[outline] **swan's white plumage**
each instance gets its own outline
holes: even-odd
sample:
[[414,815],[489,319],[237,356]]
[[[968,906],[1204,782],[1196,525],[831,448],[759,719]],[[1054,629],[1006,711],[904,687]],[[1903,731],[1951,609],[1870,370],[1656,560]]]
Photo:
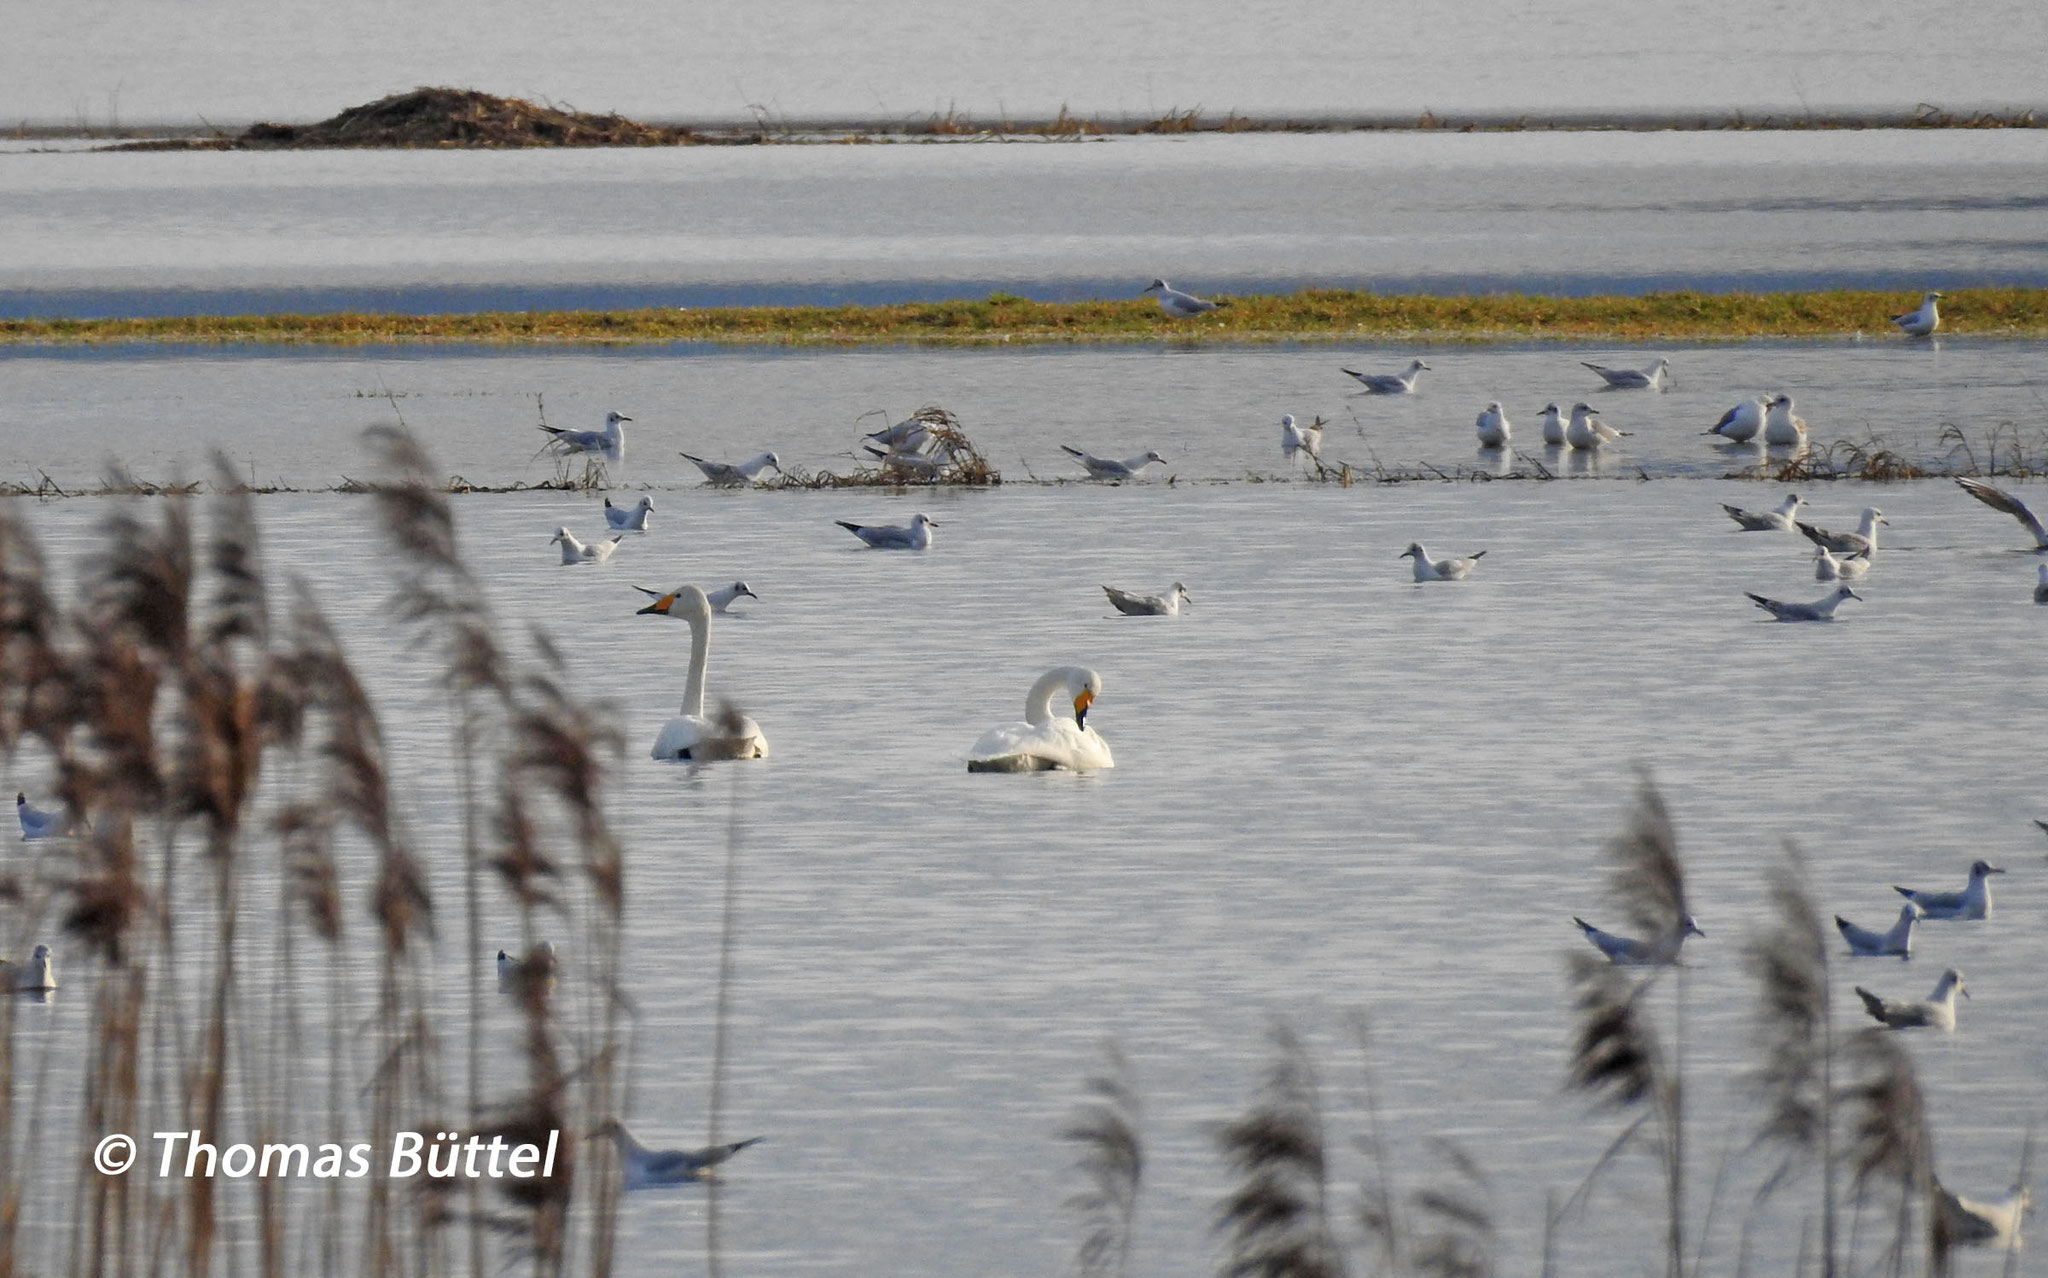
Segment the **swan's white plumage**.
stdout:
[[[1025,721],[1001,725],[988,731],[977,741],[969,755],[968,771],[1038,771],[1060,769],[1087,771],[1111,768],[1114,760],[1106,742],[1094,729],[1084,726],[1087,709],[1101,692],[1101,678],[1091,669],[1065,666],[1048,671],[1035,682],[1026,697]],[[1053,707],[1055,694],[1064,693],[1074,717],[1056,714]]]
[[764,735],[752,719],[734,712],[710,720],[704,714],[705,673],[708,662],[708,639],[712,613],[708,597],[695,585],[683,585],[639,612],[676,617],[688,622],[691,632],[691,651],[687,685],[680,713],[663,727],[650,753],[657,760],[700,762],[706,760],[768,758],[769,750]]

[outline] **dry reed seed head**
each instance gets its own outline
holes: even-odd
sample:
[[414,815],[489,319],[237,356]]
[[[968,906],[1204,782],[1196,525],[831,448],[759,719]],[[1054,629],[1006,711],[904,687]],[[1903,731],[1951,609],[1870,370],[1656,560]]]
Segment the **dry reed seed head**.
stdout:
[[1754,1037],[1763,1060],[1749,1081],[1766,1108],[1756,1139],[1780,1141],[1800,1152],[1818,1146],[1828,1110],[1821,1080],[1829,1030],[1828,941],[1806,885],[1798,847],[1786,844],[1786,861],[1768,873],[1772,919],[1765,931],[1752,939],[1745,961],[1760,986]]
[[1907,1191],[1925,1186],[1932,1169],[1931,1138],[1926,1125],[1924,1100],[1912,1062],[1897,1036],[1879,1027],[1855,1033],[1847,1042],[1850,1058],[1861,1068],[1858,1080],[1843,1089],[1843,1098],[1851,1107],[1851,1141],[1847,1156],[1853,1165],[1857,1192],[1863,1195],[1874,1180],[1889,1179]]
[[124,965],[131,933],[144,916],[148,898],[134,846],[134,829],[126,810],[102,811],[89,839],[83,841],[82,865],[78,877],[68,885],[68,902],[63,911],[62,926],[112,967]]
[[331,946],[339,941],[343,925],[343,911],[338,870],[332,855],[333,815],[324,805],[313,801],[300,801],[286,805],[273,817],[273,828],[281,841],[290,882],[291,898],[303,908],[314,934]]
[[1677,939],[1688,910],[1685,897],[1684,878],[1669,810],[1647,769],[1639,771],[1639,782],[1625,829],[1604,846],[1603,852],[1610,864],[1610,885],[1626,918],[1645,938]]
[[508,775],[501,780],[493,822],[500,850],[489,858],[488,864],[511,893],[522,912],[544,907],[562,910],[562,902],[548,882],[559,878],[559,867],[542,849],[534,823],[513,777]]
[[260,647],[268,643],[269,627],[267,592],[261,568],[258,530],[247,488],[238,480],[223,452],[213,453],[216,496],[212,504],[213,530],[210,546],[210,566],[216,581],[206,635],[209,644],[221,644],[233,639],[245,639]]
[[1567,956],[1578,1016],[1568,1074],[1568,1086],[1595,1094],[1602,1103],[1618,1108],[1630,1106],[1655,1095],[1662,1075],[1662,1053],[1653,1029],[1641,1006],[1641,994],[1654,981],[1654,975],[1633,983],[1620,969],[1595,955],[1572,951]]

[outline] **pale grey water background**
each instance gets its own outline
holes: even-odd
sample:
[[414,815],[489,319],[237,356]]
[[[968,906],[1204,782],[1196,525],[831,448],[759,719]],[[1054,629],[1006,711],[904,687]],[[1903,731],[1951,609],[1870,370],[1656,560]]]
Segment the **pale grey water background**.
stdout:
[[[1130,1053],[1147,1108],[1148,1165],[1133,1272],[1182,1275],[1212,1266],[1211,1209],[1223,1186],[1208,1127],[1242,1109],[1264,1068],[1267,1018],[1294,1017],[1320,1056],[1340,1185],[1356,1182],[1357,1060],[1341,1023],[1349,1008],[1369,1014],[1386,1121],[1413,1186],[1429,1134],[1454,1135],[1496,1178],[1508,1272],[1533,1271],[1545,1188],[1574,1185],[1618,1127],[1558,1095],[1567,1012],[1560,953],[1582,943],[1569,916],[1610,922],[1595,850],[1619,826],[1637,762],[1653,766],[1673,807],[1706,940],[1689,949],[1696,1184],[1702,1195],[1720,1147],[1751,1130],[1738,1088],[1753,992],[1740,963],[1743,936],[1763,921],[1763,871],[1789,836],[1811,853],[1819,908],[1875,923],[1896,913],[1889,883],[1948,885],[1979,855],[2009,867],[1992,921],[1926,927],[1914,962],[1839,961],[1838,1024],[1857,1024],[1852,983],[1917,996],[1953,963],[1975,991],[1955,1037],[1914,1036],[1945,1179],[1974,1191],[2006,1184],[2043,1091],[2044,874],[2037,733],[2048,703],[2032,657],[2047,622],[2016,527],[1941,482],[1817,491],[1831,510],[1877,500],[1894,522],[1878,568],[1835,626],[1771,625],[1739,592],[1817,598],[1802,541],[1735,532],[1715,503],[1770,499],[1757,484],[1674,480],[1642,483],[1030,487],[950,494],[675,492],[655,528],[603,567],[559,568],[546,532],[596,522],[587,499],[548,493],[456,498],[464,543],[508,634],[541,624],[567,645],[576,686],[615,703],[628,749],[613,778],[612,817],[631,844],[629,955],[642,1020],[632,1119],[644,1134],[689,1143],[704,1121],[720,875],[729,802],[742,804],[744,862],[730,1128],[771,1138],[734,1165],[727,1230],[739,1272],[1054,1273],[1073,1242],[1057,1204],[1076,1186],[1055,1136],[1105,1035]],[[459,895],[444,723],[428,712],[434,671],[389,624],[368,501],[336,494],[259,498],[271,568],[306,575],[337,622],[387,721],[406,819],[451,910]],[[765,597],[714,628],[710,684],[763,724],[775,757],[694,775],[643,757],[683,680],[685,628],[637,615],[629,585],[738,577]],[[1091,778],[967,776],[963,752],[1045,666],[1080,661],[1105,675],[1093,721],[1117,750],[1116,769]],[[1563,1272],[1602,1272],[1654,1250],[1652,1173],[1636,1162],[1563,1238]],[[702,1197],[644,1192],[627,1201],[621,1273],[694,1269]],[[111,503],[75,500],[19,506],[68,580]],[[918,508],[943,521],[938,547],[923,556],[863,552],[831,519],[899,519]],[[1110,616],[1097,584],[1159,585],[1184,578],[1197,602],[1176,622]],[[1416,537],[1444,551],[1490,550],[1472,582],[1418,588],[1395,553]],[[57,1050],[78,1024],[87,964],[46,1014]],[[1782,1270],[1798,1226],[1777,1218],[1758,1235],[1759,1265]],[[435,965],[451,1002],[469,959],[450,930]],[[31,1255],[61,1256],[64,1243],[29,1212]],[[60,1122],[43,1147],[67,1183],[73,1151]],[[1733,1232],[1720,1233],[1709,1272],[1732,1272]],[[36,789],[36,760],[21,758],[7,780]]]
[[76,123],[308,120],[421,84],[453,84],[641,116],[704,118],[792,117],[919,118],[953,109],[980,116],[1077,113],[1151,119],[1173,109],[1265,114],[1610,111],[1680,108],[1751,116],[1843,107],[2040,107],[2039,51],[2048,45],[2048,15],[2027,0],[1936,6],[1823,1],[1790,6],[1759,0],[1651,9],[1589,0],[1501,0],[1367,10],[1341,3],[1149,3],[1110,7],[1059,0],[1015,10],[904,0],[859,9],[807,0],[670,8],[640,0],[507,0],[484,13],[457,0],[330,6],[304,1],[205,0],[172,8],[130,0],[86,6],[11,6],[8,74],[0,79],[0,119]]
[[2048,284],[2048,243],[2042,235],[2048,130],[1926,132],[1219,135],[1070,142],[573,151],[97,154],[73,151],[0,155],[0,317],[382,310],[410,312],[869,302],[983,296],[998,288],[1044,300],[1133,296],[1155,275],[1197,292],[1285,292],[1317,286],[1429,292],[1640,293],[1655,290],[1895,289]]

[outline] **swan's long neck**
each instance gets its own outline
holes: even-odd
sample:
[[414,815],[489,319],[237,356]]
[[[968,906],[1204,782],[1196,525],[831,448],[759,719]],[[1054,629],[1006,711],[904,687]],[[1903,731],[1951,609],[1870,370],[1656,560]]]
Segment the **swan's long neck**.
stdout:
[[1062,668],[1046,672],[1035,682],[1027,694],[1025,716],[1026,722],[1034,727],[1050,723],[1055,716],[1052,707],[1052,700],[1055,693],[1065,690],[1068,683],[1068,672]]
[[683,716],[702,719],[704,712],[705,677],[708,661],[709,617],[692,613],[686,618],[691,632],[691,652],[686,685],[681,711]]

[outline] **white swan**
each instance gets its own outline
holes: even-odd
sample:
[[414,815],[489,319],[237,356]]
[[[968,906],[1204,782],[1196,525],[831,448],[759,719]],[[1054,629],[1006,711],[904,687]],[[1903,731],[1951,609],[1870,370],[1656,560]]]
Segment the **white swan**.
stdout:
[[686,688],[680,713],[663,727],[650,753],[657,760],[691,761],[766,758],[770,752],[764,736],[753,720],[732,710],[714,720],[704,716],[704,691],[712,610],[704,591],[693,585],[683,585],[638,612],[676,617],[688,622],[691,632],[691,651]]
[[[1025,720],[995,727],[983,735],[971,751],[967,767],[969,772],[1008,772],[1039,771],[1063,768],[1078,771],[1112,768],[1114,759],[1104,738],[1084,724],[1087,711],[1101,691],[1101,678],[1092,670],[1075,666],[1050,669],[1033,684],[1026,697]],[[1053,697],[1062,691],[1071,700],[1073,719],[1054,714]]]

